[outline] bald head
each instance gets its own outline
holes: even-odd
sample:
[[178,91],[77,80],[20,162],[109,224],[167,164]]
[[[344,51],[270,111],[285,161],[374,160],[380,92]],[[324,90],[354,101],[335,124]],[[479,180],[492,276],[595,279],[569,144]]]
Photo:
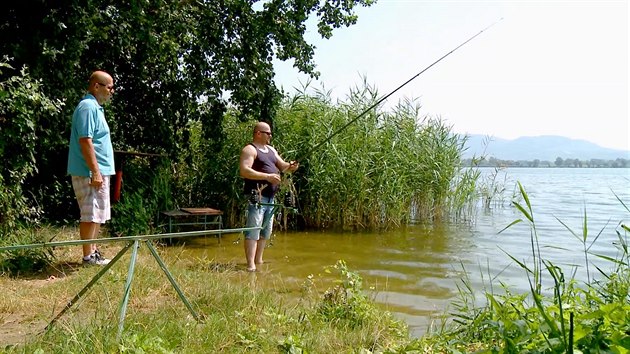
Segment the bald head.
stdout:
[[255,124],[253,132],[253,142],[263,145],[270,143],[272,134],[269,124],[263,122],[259,122]]
[[113,82],[112,76],[103,71],[94,71],[91,75],[89,81],[89,85],[90,87],[97,83],[100,83]]
[[269,125],[267,123],[263,122],[258,122],[254,127],[254,134],[259,131],[264,131],[268,132],[271,130]]
[[114,85],[113,78],[107,73],[103,71],[94,71],[91,75],[89,79],[88,91],[96,98],[100,105],[110,100],[114,90]]

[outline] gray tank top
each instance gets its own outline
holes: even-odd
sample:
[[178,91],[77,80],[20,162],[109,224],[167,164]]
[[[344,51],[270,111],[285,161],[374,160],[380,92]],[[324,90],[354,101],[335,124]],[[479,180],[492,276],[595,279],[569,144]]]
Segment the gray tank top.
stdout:
[[[279,174],[279,170],[276,165],[277,160],[275,150],[271,147],[267,145],[267,152],[263,152],[254,145],[250,143],[256,150],[256,157],[253,163],[252,168],[256,171],[266,173]],[[272,185],[266,181],[262,180],[256,180],[244,179],[244,192],[247,196],[251,195],[251,191],[266,186],[262,191],[261,194],[266,197],[273,197],[278,189],[279,185]]]

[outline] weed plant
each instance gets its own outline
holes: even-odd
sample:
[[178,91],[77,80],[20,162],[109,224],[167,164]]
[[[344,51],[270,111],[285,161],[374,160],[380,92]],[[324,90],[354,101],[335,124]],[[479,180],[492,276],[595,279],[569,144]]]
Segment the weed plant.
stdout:
[[[14,276],[26,275],[40,271],[54,262],[54,254],[52,248],[37,248],[35,249],[19,249],[8,251],[0,252],[0,274],[5,273]],[[13,229],[13,232],[5,234],[5,236],[0,238],[0,247],[11,246],[22,244],[36,244],[50,241],[45,233],[40,232],[40,228],[36,227],[28,228],[20,226]]]
[[170,163],[166,159],[159,157],[128,156],[124,157],[125,161],[121,199],[117,202],[112,201],[112,218],[108,223],[108,230],[114,235],[121,235],[128,236],[154,233],[159,230],[159,213],[173,208],[174,202],[172,194]]
[[[440,119],[421,115],[419,102],[412,100],[401,101],[391,112],[376,107],[332,139],[326,140],[378,99],[378,90],[364,83],[364,87],[358,87],[351,91],[346,102],[332,104],[328,92],[318,91],[314,94],[298,94],[285,102],[276,119],[276,129],[280,132],[277,137],[282,151],[295,152],[295,156],[304,156],[301,169],[294,180],[297,184],[302,215],[307,226],[317,228],[338,228],[354,230],[367,228],[392,227],[406,224],[413,219],[430,220],[443,217],[448,210],[452,186],[459,171],[461,140]],[[325,141],[316,151],[309,150]]]
[[[627,353],[630,347],[630,257],[628,238],[630,227],[621,223],[616,230],[617,257],[592,254],[589,250],[590,241],[581,236],[585,258],[594,257],[609,262],[611,271],[595,265],[599,277],[590,277],[585,284],[568,277],[564,270],[541,256],[536,243],[535,220],[526,191],[519,185],[521,203],[515,202],[523,217],[520,222],[530,222],[533,265],[511,258],[522,268],[530,282],[530,293],[515,294],[503,283],[488,285],[481,302],[467,277],[462,278],[459,300],[455,302],[450,321],[445,321],[421,338],[410,340],[404,325],[377,307],[364,295],[362,279],[341,261],[325,270],[334,279],[309,276],[304,282],[300,297],[285,297],[287,291],[279,281],[275,288],[260,288],[256,281],[258,275],[235,271],[230,265],[214,266],[208,259],[183,259],[173,252],[164,255],[164,260],[198,313],[204,315],[201,323],[194,320],[163,276],[158,266],[148,254],[140,252],[130,301],[122,337],[117,341],[118,303],[126,276],[126,267],[115,266],[74,310],[68,313],[47,333],[38,336],[35,329],[27,340],[4,348],[6,353],[29,352],[153,352],[157,353],[202,352],[328,353],[334,352],[425,353],[464,352],[493,353]],[[41,329],[69,298],[94,275],[94,268],[62,268],[57,280],[43,286],[48,280],[0,278],[5,294],[0,300],[0,319],[5,323],[20,321]],[[79,248],[73,249],[72,259],[78,259]]]
[[[386,110],[381,106],[375,108],[332,138],[327,139],[379,99],[378,90],[365,83],[351,90],[345,101],[333,102],[329,92],[300,93],[284,99],[275,117],[260,117],[272,123],[275,145],[285,160],[300,159],[301,167],[295,174],[285,177],[278,197],[280,201],[288,191],[296,191],[299,217],[292,220],[307,228],[336,228],[350,230],[396,227],[414,220],[428,221],[445,217],[453,209],[457,210],[470,201],[477,176],[474,172],[460,176],[459,162],[464,140],[439,118],[422,115],[418,101],[410,99],[401,101],[392,109]],[[146,234],[160,231],[160,211],[183,207],[213,207],[224,211],[224,226],[241,228],[246,204],[238,169],[240,151],[251,139],[253,122],[241,122],[239,112],[228,109],[223,113],[222,125],[209,129],[202,122],[203,117],[191,117],[187,125],[176,132],[187,145],[180,148],[178,154],[167,158],[125,155],[116,158],[124,160],[121,200],[113,204],[110,230],[116,235]],[[11,194],[0,194],[0,201],[10,198]],[[310,150],[325,141],[317,150]]]

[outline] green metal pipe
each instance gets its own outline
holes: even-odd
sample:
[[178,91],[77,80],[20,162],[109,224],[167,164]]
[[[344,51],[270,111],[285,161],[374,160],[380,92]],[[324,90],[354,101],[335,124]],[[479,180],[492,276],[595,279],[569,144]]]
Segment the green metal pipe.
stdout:
[[127,278],[124,291],[123,299],[122,299],[119,311],[119,318],[117,338],[119,343],[122,335],[127,306],[131,291],[131,287],[136,263],[139,245],[139,241],[135,240],[133,243],[133,247],[129,267]]
[[168,269],[156,250],[151,241],[146,241],[145,243],[163,271],[171,284],[176,291],[178,295],[182,301],[188,309],[197,322],[200,318],[189,302],[185,296],[183,292]]
[[104,238],[85,240],[73,240],[49,242],[35,244],[19,245],[0,247],[0,252],[5,251],[36,248],[65,246],[89,244],[99,244],[139,240],[140,241],[167,238],[178,238],[216,234],[238,233],[246,231],[261,229],[261,227],[251,227],[247,228],[224,229],[212,230],[205,230],[185,232],[175,233],[155,234],[132,236],[127,236],[108,238]]

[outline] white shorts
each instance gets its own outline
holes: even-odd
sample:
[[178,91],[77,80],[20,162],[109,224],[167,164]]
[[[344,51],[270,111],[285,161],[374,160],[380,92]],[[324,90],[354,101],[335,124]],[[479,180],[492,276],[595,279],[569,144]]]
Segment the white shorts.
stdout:
[[109,190],[110,188],[110,176],[103,176],[103,183],[99,189],[97,189],[89,185],[90,181],[90,177],[76,176],[72,176],[72,185],[80,210],[80,222],[89,222],[102,224],[111,219],[110,196]]

